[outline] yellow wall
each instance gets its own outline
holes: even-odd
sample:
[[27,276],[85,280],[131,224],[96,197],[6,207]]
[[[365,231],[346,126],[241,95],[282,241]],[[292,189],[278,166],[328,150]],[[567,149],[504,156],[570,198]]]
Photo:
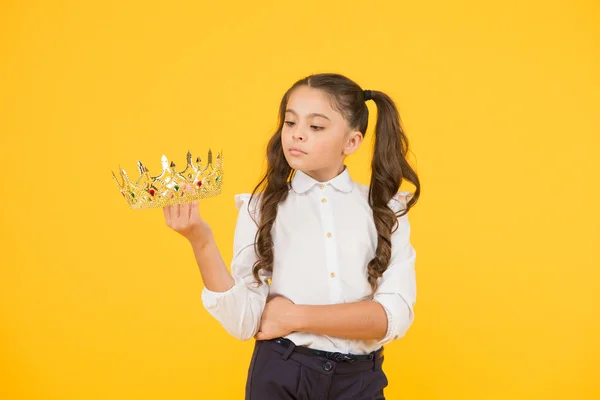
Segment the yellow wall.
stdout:
[[[0,142],[2,169],[0,304],[0,399],[241,399],[253,342],[237,342],[204,311],[200,297],[202,283],[188,243],[166,227],[161,210],[130,212],[110,176],[120,164],[135,177],[138,158],[157,173],[163,152],[182,166],[188,148],[196,154],[223,148],[227,160],[224,194],[200,203],[204,214],[213,227],[225,259],[230,260],[235,219],[234,194],[251,190],[263,167],[265,143],[273,130],[280,96],[295,80],[313,72],[342,72],[366,88],[386,91],[397,100],[422,182],[422,199],[411,213],[413,244],[417,250],[418,292],[415,323],[405,338],[388,346],[385,367],[390,380],[388,399],[600,399],[600,216],[599,212],[600,6],[594,1],[414,2],[312,1],[204,2],[4,2],[0,16]],[[348,162],[355,180],[368,182],[370,141]]]

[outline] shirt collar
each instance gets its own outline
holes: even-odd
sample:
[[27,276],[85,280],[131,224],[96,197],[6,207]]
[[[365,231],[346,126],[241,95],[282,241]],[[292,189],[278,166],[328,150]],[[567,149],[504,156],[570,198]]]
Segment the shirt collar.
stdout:
[[297,193],[303,193],[311,189],[314,185],[321,184],[325,185],[330,184],[335,188],[340,191],[347,193],[351,192],[353,188],[353,181],[349,173],[347,166],[344,166],[344,170],[335,177],[327,182],[319,182],[300,170],[296,170],[291,183],[293,190]]

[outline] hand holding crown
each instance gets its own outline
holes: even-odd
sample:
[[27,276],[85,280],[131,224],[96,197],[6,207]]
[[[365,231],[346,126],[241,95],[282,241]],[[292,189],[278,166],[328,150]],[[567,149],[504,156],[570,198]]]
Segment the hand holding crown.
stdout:
[[[208,242],[212,235],[212,230],[208,224],[200,215],[198,204],[198,200],[185,203],[166,206],[163,210],[166,224],[172,229],[183,236],[191,242],[202,245]],[[191,192],[195,190],[189,183],[181,189],[184,192]]]

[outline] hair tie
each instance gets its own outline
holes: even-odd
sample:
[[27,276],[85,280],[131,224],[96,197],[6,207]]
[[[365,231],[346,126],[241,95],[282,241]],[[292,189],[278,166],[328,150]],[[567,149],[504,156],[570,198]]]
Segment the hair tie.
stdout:
[[372,91],[370,90],[364,90],[364,100],[367,101],[372,99]]

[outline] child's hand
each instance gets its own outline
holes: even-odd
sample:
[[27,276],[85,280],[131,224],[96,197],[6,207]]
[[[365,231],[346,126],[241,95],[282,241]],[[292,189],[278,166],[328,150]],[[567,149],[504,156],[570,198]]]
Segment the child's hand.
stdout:
[[[187,203],[168,206],[163,208],[165,219],[168,226],[186,238],[191,242],[204,242],[208,241],[212,234],[210,227],[200,216],[198,205],[198,199]],[[188,183],[183,189],[185,191],[194,190]]]
[[293,332],[292,321],[293,323],[293,312],[295,305],[292,301],[284,297],[278,296],[272,298],[267,301],[265,308],[262,314],[260,326],[259,330],[255,336],[255,340],[266,340],[281,337]]

